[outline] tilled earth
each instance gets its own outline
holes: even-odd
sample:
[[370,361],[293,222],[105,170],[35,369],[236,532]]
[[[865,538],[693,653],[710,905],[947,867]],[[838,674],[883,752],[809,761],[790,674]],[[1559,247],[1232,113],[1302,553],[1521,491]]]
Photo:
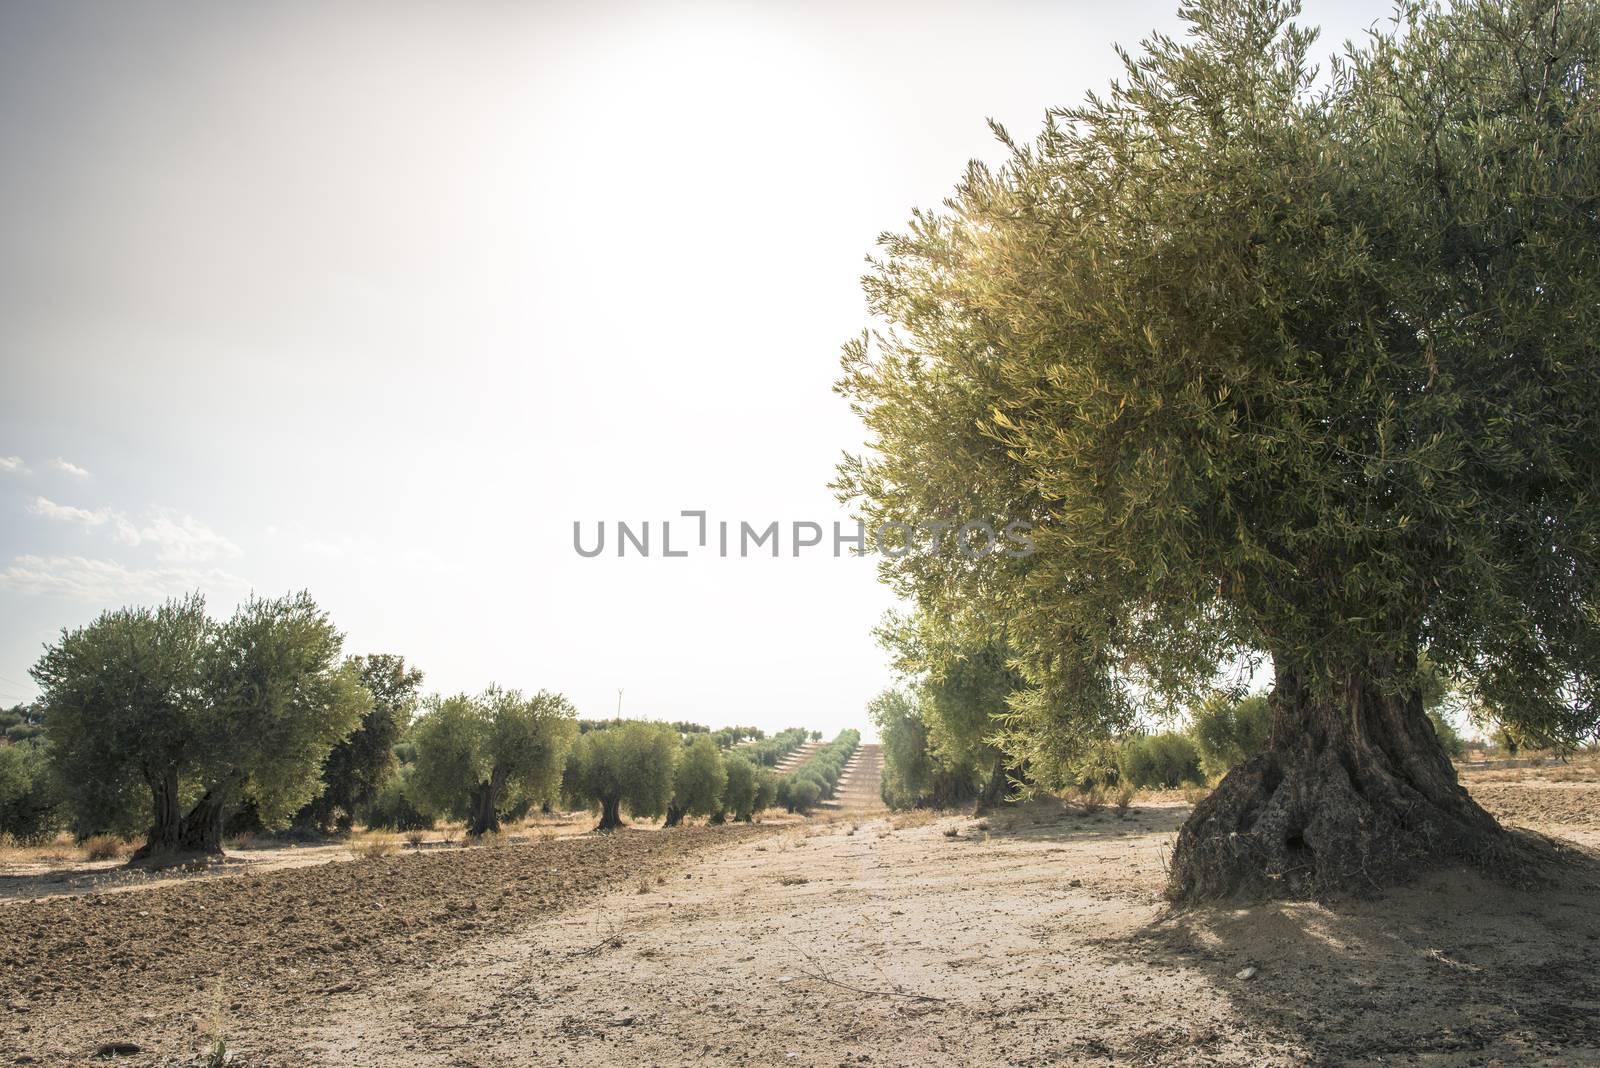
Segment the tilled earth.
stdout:
[[692,856],[769,833],[762,827],[722,826],[554,839],[538,843],[430,851],[236,877],[198,880],[138,891],[64,897],[3,906],[0,920],[0,1064],[77,1064],[117,1055],[118,1063],[183,1064],[202,1050],[210,1031],[270,1030],[307,1004],[334,994],[383,989],[389,975],[422,967],[451,948],[496,935],[591,898],[602,888],[663,877]]

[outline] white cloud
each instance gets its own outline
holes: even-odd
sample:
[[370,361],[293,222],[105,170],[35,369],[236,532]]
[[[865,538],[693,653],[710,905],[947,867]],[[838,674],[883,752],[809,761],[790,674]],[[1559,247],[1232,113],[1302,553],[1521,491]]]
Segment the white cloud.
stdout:
[[26,473],[27,469],[21,457],[17,456],[0,456],[0,472],[9,472]]
[[196,590],[205,592],[244,591],[249,586],[242,578],[218,569],[166,568],[130,568],[117,561],[76,556],[51,556],[22,555],[14,558],[10,566],[0,573],[0,588],[25,594],[64,596],[93,602],[118,602],[132,600],[159,600]]
[[86,469],[63,458],[58,457],[51,461],[51,467],[77,478],[88,478],[90,473]]
[[113,513],[105,509],[93,511],[73,506],[59,504],[41,496],[35,498],[28,506],[29,512],[54,520],[79,523],[89,526],[100,526],[113,517]]
[[152,546],[158,560],[167,563],[201,563],[244,555],[239,546],[194,517],[168,509],[153,509],[143,522],[136,522],[123,513],[107,508],[92,510],[57,503],[41,496],[34,499],[28,506],[29,512],[53,520],[78,523],[92,528],[112,523],[115,539],[126,546]]
[[115,516],[117,538],[125,544],[135,546],[148,544],[154,546],[158,560],[173,563],[198,563],[241,556],[243,552],[238,545],[190,515],[162,509],[155,511],[143,525],[137,525],[121,515]]

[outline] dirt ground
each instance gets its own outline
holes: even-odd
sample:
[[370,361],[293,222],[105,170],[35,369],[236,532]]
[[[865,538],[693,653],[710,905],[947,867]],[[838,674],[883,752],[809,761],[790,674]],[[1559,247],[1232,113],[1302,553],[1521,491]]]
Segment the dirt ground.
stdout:
[[[139,1044],[126,1064],[186,1064],[218,1033],[241,1065],[416,1066],[766,1064],[827,1065],[1600,1065],[1600,874],[1582,862],[1540,891],[1517,890],[1462,871],[1437,871],[1379,900],[1166,911],[1160,898],[1165,858],[1188,807],[1176,799],[1139,805],[1123,816],[1039,801],[991,819],[874,812],[861,788],[853,808],[803,825],[622,833],[306,867],[122,893],[0,905],[0,988],[6,1001],[0,1063],[84,1063],[102,1042]],[[1592,848],[1600,842],[1592,817],[1600,783],[1536,770],[1523,776],[1465,776],[1504,817]]]

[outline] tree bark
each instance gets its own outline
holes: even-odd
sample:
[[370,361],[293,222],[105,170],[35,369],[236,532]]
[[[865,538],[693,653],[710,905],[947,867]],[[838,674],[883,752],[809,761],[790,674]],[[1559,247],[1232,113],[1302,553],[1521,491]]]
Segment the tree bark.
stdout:
[[500,824],[498,810],[499,790],[493,777],[488,781],[480,784],[473,789],[470,800],[470,815],[466,830],[469,837],[478,838],[488,833],[499,832]]
[[183,814],[181,809],[180,786],[176,770],[169,771],[149,778],[152,800],[153,823],[147,833],[146,842],[132,854],[129,864],[140,864],[154,857],[167,855],[177,852]]
[[1006,755],[1000,752],[996,752],[989,777],[978,799],[974,815],[986,815],[1005,802],[1009,787],[1009,770]]
[[229,801],[238,783],[238,776],[229,776],[207,790],[189,811],[173,822],[172,813],[179,810],[177,775],[171,774],[152,787],[156,808],[156,822],[146,843],[132,855],[128,864],[160,866],[176,863],[197,856],[221,856],[223,829]]
[[600,824],[596,827],[597,831],[606,832],[623,827],[624,825],[620,815],[620,798],[602,800],[602,816]]
[[669,805],[666,812],[664,823],[664,827],[676,827],[680,825],[685,813],[683,809],[674,805]]
[[1401,882],[1432,865],[1461,861],[1493,866],[1512,859],[1522,848],[1459,786],[1453,765],[1440,745],[1414,685],[1401,694],[1387,692],[1368,675],[1352,674],[1337,686],[1311,690],[1293,668],[1279,667],[1271,700],[1272,716],[1267,750],[1233,769],[1188,818],[1176,842],[1166,895],[1179,904],[1234,897],[1308,897],[1343,893],[1364,894]]

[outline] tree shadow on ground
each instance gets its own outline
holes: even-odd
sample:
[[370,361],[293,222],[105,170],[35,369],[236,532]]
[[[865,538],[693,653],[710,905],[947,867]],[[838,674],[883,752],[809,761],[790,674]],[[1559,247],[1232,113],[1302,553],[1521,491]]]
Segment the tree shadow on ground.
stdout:
[[[1107,950],[1130,955],[1154,969],[1180,968],[1201,973],[1251,1029],[1300,1051],[1316,1065],[1395,1063],[1456,1064],[1600,1064],[1600,866],[1591,855],[1574,851],[1549,885],[1532,888],[1501,883],[1464,868],[1436,870],[1377,898],[1329,903],[1271,902],[1240,908],[1214,906],[1167,914],[1130,938],[1107,940]],[[1257,971],[1245,980],[1237,975],[1250,966]]]

